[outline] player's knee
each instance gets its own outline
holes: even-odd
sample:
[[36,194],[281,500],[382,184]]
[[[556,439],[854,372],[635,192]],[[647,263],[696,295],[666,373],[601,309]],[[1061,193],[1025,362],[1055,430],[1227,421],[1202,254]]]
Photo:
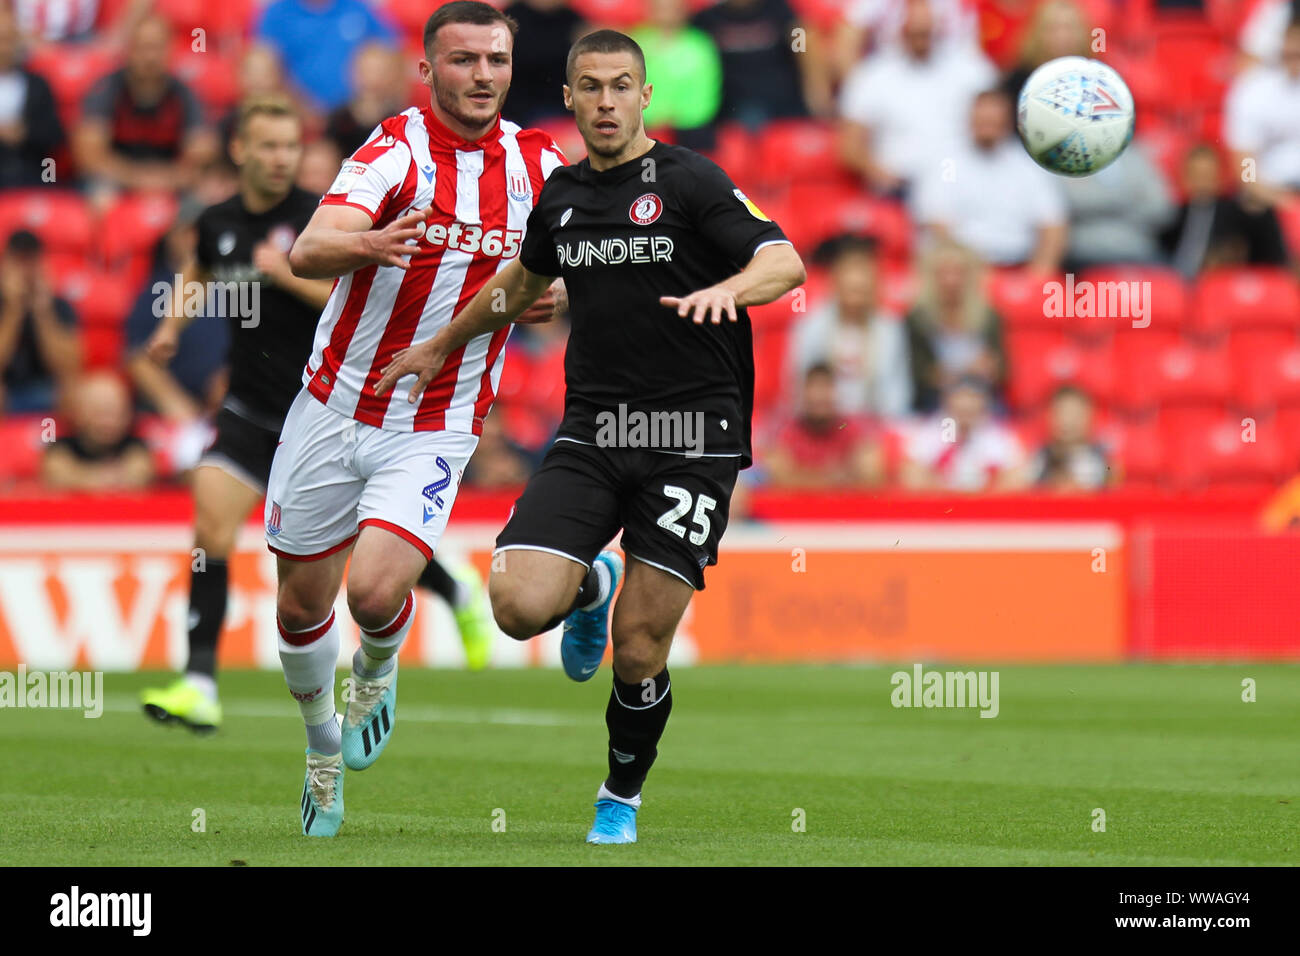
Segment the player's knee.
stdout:
[[347,596],[348,607],[353,618],[361,627],[373,630],[381,628],[390,623],[402,609],[409,589],[404,590],[390,582],[358,582],[350,579],[348,583]]
[[661,639],[648,622],[618,622],[614,637],[613,661],[615,673],[625,682],[635,682],[657,675],[666,664],[667,651],[670,641]]
[[516,640],[528,640],[543,629],[551,616],[548,609],[538,600],[518,588],[498,585],[489,587],[489,596],[495,620],[501,631]]
[[306,599],[294,589],[281,587],[277,599],[277,614],[281,625],[291,631],[303,631],[318,625],[329,616],[332,605],[319,600]]
[[200,511],[195,514],[195,545],[204,551],[207,558],[225,559],[232,550],[239,525],[222,516],[209,514]]

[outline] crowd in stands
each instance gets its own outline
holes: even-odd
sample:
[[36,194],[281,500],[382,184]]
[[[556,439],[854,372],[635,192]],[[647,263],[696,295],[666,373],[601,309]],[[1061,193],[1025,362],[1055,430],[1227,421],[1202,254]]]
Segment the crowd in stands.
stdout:
[[[751,486],[995,492],[1029,488],[1092,493],[1120,485],[1181,489],[1276,483],[1300,467],[1300,10],[1298,0],[516,0],[503,6],[521,24],[506,117],[548,130],[575,162],[584,150],[560,97],[565,53],[575,37],[598,25],[628,30],[644,48],[654,96],[646,116],[651,135],[702,151],[720,163],[756,205],[782,224],[811,267],[805,287],[754,310],[756,466],[743,479]],[[428,98],[416,72],[422,27],[434,0],[0,0],[0,439],[5,449],[0,488],[25,480],[78,489],[177,481],[201,449],[225,384],[226,321],[192,322],[166,368],[143,352],[157,320],[152,290],[193,253],[195,215],[237,189],[228,147],[239,102],[271,92],[293,100],[307,134],[297,184],[320,195],[379,120]],[[1064,54],[1099,57],[1124,74],[1138,102],[1137,138],[1117,163],[1090,178],[1064,179],[1038,168],[1017,141],[1014,106],[1025,77],[1041,63]],[[465,480],[481,488],[510,488],[525,480],[554,434],[563,404],[564,307],[554,323],[516,328],[509,343],[500,395]],[[1120,316],[1044,308],[1051,284],[1138,296]],[[59,423],[57,443],[28,440],[50,418]]]

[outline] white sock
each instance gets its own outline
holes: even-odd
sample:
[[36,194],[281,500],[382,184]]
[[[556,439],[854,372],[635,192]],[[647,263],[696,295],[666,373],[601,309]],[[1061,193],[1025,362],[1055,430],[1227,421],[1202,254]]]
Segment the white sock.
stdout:
[[593,567],[597,575],[599,583],[598,596],[581,610],[588,611],[593,610],[608,598],[612,582],[608,566],[603,562],[597,562]]
[[320,624],[301,631],[291,631],[277,620],[280,634],[278,644],[282,667],[289,690],[297,702],[307,728],[309,747],[323,753],[338,753],[341,749],[340,733],[335,719],[334,678],[340,646],[340,635],[334,614],[332,610],[329,618]]
[[362,666],[360,670],[363,676],[377,677],[387,673],[393,665],[394,660],[412,625],[415,607],[414,592],[408,592],[405,602],[392,620],[382,627],[374,630],[360,629],[360,654]]
[[626,804],[635,808],[640,808],[642,802],[642,798],[640,793],[631,798],[627,798],[619,796],[609,791],[603,781],[598,791],[597,800],[606,799]]
[[217,686],[214,678],[208,674],[197,672],[187,672],[185,675],[187,682],[198,689],[210,700],[217,700]]

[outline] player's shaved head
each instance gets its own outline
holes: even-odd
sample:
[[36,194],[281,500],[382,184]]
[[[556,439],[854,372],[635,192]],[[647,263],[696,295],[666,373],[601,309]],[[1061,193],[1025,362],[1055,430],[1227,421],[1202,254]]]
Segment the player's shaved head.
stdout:
[[591,53],[610,54],[625,53],[631,56],[635,62],[639,71],[639,81],[643,86],[647,80],[644,54],[640,46],[631,37],[617,31],[605,29],[585,35],[573,44],[569,51],[566,63],[566,80],[571,86],[574,79],[577,61],[580,56]]

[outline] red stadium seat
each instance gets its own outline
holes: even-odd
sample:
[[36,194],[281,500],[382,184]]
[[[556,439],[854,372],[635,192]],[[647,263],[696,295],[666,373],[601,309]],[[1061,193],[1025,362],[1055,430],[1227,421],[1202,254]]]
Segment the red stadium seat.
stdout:
[[138,290],[131,282],[129,277],[116,271],[83,267],[79,269],[69,269],[54,276],[56,292],[68,301],[77,312],[81,329],[106,329],[120,330]]
[[823,240],[846,233],[872,236],[879,242],[882,255],[895,260],[906,259],[910,251],[912,238],[911,224],[906,212],[900,203],[875,197],[857,187],[828,183],[796,183],[789,190],[782,225],[790,239],[803,251],[810,252]]
[[1196,487],[1207,484],[1268,484],[1281,479],[1287,472],[1288,456],[1279,430],[1274,420],[1257,421],[1240,416],[1209,412],[1195,419],[1184,416],[1165,434],[1167,465],[1176,482],[1185,487]]
[[726,123],[718,131],[714,149],[707,152],[708,157],[725,170],[736,185],[757,201],[755,193],[761,185],[759,181],[761,171],[758,162],[755,138],[743,125],[736,123]]
[[1106,426],[1106,435],[1113,442],[1115,454],[1123,469],[1125,482],[1154,483],[1164,482],[1166,476],[1165,469],[1164,443],[1158,420],[1154,415],[1135,421],[1114,419]]
[[99,250],[104,262],[111,265],[144,254],[150,254],[158,241],[172,225],[177,214],[178,202],[174,195],[169,193],[137,193],[122,195],[105,214],[99,234]]
[[769,122],[759,134],[757,155],[758,171],[768,185],[789,183],[797,178],[809,177],[822,182],[842,177],[848,185],[854,182],[840,166],[836,131],[830,124],[809,120],[788,119]]
[[1300,328],[1300,284],[1286,269],[1270,267],[1241,267],[1212,270],[1204,274],[1197,282],[1194,293],[1194,307],[1190,316],[1194,331],[1205,334],[1216,334],[1231,329],[1270,327],[1290,329]]
[[[1153,328],[1171,332],[1180,330],[1184,326],[1187,310],[1187,296],[1185,283],[1179,274],[1171,270],[1156,267],[1122,266],[1088,269],[1079,274],[1076,284],[1089,281],[1092,285],[1096,303],[1106,302],[1105,309],[1093,308],[1094,315],[1065,319],[1066,329],[1085,337],[1125,332],[1139,333],[1148,332]],[[1104,311],[1108,314],[1100,317],[1094,313]],[[1143,314],[1138,316],[1139,303]]]
[[33,50],[26,61],[26,66],[44,77],[50,84],[58,105],[59,115],[70,133],[80,113],[81,104],[85,96],[99,79],[119,66],[118,53],[105,47],[77,44],[44,44]]
[[0,484],[35,478],[39,474],[40,463],[46,444],[42,439],[45,415],[12,415],[0,416],[0,446],[6,451],[0,457]]
[[989,271],[986,281],[986,291],[990,301],[1001,317],[1006,327],[1063,328],[1063,320],[1046,318],[1044,310],[1045,295],[1044,290],[1045,281],[1042,276],[1020,269],[994,269]]
[[786,346],[788,337],[785,331],[773,328],[754,333],[755,384],[754,403],[756,408],[770,409],[782,404],[789,405],[792,397],[786,395]]
[[240,98],[240,88],[237,62],[215,50],[209,49],[205,52],[195,52],[186,47],[183,51],[173,53],[171,68],[176,75],[199,99],[212,115],[221,115],[234,106]]
[[1008,333],[1009,367],[1011,372],[1010,393],[1012,404],[1022,410],[1034,409],[1046,402],[1058,387],[1068,384],[1077,385],[1102,404],[1108,403],[1114,388],[1114,364],[1109,342],[1085,344],[1070,339],[1057,331],[1039,331],[1030,329]]
[[1115,399],[1121,406],[1132,409],[1148,409],[1156,405],[1167,405],[1171,403],[1204,404],[1221,407],[1227,402],[1231,388],[1230,366],[1224,349],[1181,339],[1146,330],[1134,332],[1117,340]]
[[1261,330],[1243,330],[1233,333],[1228,340],[1233,376],[1232,399],[1239,407],[1252,410],[1267,409],[1286,403],[1300,403],[1300,342],[1292,331],[1265,329]]
[[635,25],[644,21],[648,14],[648,0],[572,0],[571,6],[590,24],[613,27],[626,27]]
[[74,255],[84,255],[90,250],[94,233],[94,225],[88,204],[79,194],[70,191],[36,188],[7,192],[0,206],[0,242],[16,230],[26,229],[40,237],[49,251]]
[[1289,249],[1293,258],[1300,259],[1300,199],[1294,199],[1280,206],[1276,210]]

